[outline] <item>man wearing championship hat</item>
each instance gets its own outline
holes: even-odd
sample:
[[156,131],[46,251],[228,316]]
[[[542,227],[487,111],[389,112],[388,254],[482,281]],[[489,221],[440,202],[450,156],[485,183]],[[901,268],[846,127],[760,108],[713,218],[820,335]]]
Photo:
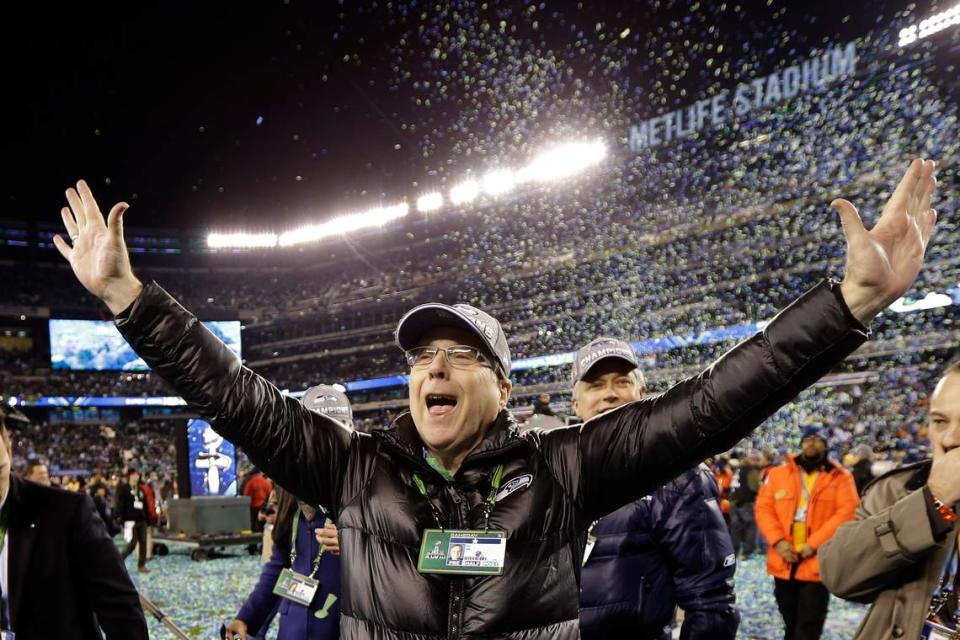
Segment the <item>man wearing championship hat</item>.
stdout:
[[[655,491],[590,524],[582,571],[580,629],[584,640],[625,637],[660,640],[670,637],[670,624],[677,606],[685,612],[680,638],[719,640],[735,638],[740,618],[736,610],[733,580],[736,564],[731,540],[718,506],[718,491],[708,468],[701,463]],[[646,384],[634,351],[628,343],[603,336],[582,347],[576,354],[573,366],[572,406],[578,418],[585,422],[583,429],[593,428],[593,418],[646,396]]]
[[[246,451],[251,460],[304,501],[328,507],[340,530],[343,565],[341,631],[344,638],[577,638],[579,634],[579,576],[587,530],[593,521],[651,492],[710,456],[729,449],[801,390],[816,381],[869,337],[865,324],[905,292],[916,278],[937,215],[928,207],[934,188],[933,163],[914,160],[874,229],[867,231],[851,203],[836,200],[849,246],[844,282],[821,282],[767,324],[762,331],[733,348],[699,375],[682,381],[663,394],[594,417],[589,426],[519,432],[506,406],[511,395],[510,354],[501,325],[485,312],[466,305],[427,304],[413,309],[401,319],[395,335],[409,368],[409,410],[388,427],[365,435],[308,409],[253,372],[156,283],[142,284],[132,272],[121,228],[126,204],[116,204],[105,221],[86,182],[69,191],[62,214],[71,242],[57,236],[54,242],[80,282],[116,315],[117,328],[143,360],[220,433]],[[449,550],[459,544],[464,551],[459,563],[450,562]]]

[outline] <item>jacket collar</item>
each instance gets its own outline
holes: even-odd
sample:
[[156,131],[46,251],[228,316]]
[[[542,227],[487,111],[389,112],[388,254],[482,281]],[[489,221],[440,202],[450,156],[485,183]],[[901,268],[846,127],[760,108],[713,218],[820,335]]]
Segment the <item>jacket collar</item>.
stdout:
[[927,482],[932,464],[932,458],[912,464],[897,467],[883,474],[872,479],[861,491],[861,495],[865,495],[870,488],[879,481],[895,475],[904,474],[909,474],[903,485],[904,489],[911,492],[921,489]]
[[912,491],[918,490],[924,486],[928,479],[932,465],[932,460],[926,460],[911,466],[917,468],[904,485],[907,490]]

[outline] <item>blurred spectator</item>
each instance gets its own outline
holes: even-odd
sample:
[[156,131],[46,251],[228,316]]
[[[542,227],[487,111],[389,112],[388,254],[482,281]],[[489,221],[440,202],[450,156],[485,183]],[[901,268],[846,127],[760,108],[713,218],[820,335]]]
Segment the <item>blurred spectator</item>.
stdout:
[[92,498],[97,511],[104,523],[110,536],[114,537],[123,530],[118,526],[113,507],[111,505],[106,485],[101,483],[93,484],[93,493]]
[[267,478],[263,474],[259,469],[253,468],[243,488],[242,495],[250,497],[250,510],[251,530],[256,531],[262,531],[263,525],[258,516],[261,510],[266,503],[273,488],[272,482]]
[[867,444],[862,444],[853,449],[853,454],[856,460],[852,468],[852,472],[857,488],[858,494],[862,494],[864,489],[874,477],[872,471],[872,467],[874,460],[873,448]]
[[118,487],[116,496],[117,510],[124,527],[124,538],[127,543],[122,552],[124,559],[138,548],[138,571],[142,573],[149,573],[150,569],[146,566],[147,560],[147,528],[149,524],[149,515],[145,492],[140,482],[140,474],[136,469],[130,468],[127,473],[127,482]]
[[771,470],[757,497],[756,516],[760,530],[768,542],[767,567],[775,582],[774,592],[785,627],[784,640],[817,640],[821,635],[829,603],[829,593],[821,581],[817,551],[836,531],[842,523],[853,519],[859,501],[852,475],[827,456],[828,443],[825,430],[820,426],[806,426],[801,437],[801,454],[787,456],[784,463]]
[[550,393],[542,393],[538,395],[533,404],[533,415],[538,415],[553,416],[555,415],[550,405]]
[[729,527],[730,521],[730,493],[734,476],[733,470],[731,467],[729,458],[719,457],[713,460],[712,469],[713,475],[719,490],[719,505],[725,521]]
[[35,459],[30,459],[27,464],[24,475],[24,479],[33,482],[47,486],[51,485],[49,473],[47,466],[39,460]]
[[759,453],[752,450],[741,460],[731,492],[730,530],[734,551],[741,558],[746,558],[753,555],[758,534],[754,514],[756,497],[761,484],[761,459]]

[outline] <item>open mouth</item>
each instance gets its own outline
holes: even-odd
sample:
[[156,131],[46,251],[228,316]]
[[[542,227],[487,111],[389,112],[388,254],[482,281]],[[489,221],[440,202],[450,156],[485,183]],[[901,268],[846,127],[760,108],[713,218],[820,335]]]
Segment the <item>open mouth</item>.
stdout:
[[452,412],[455,408],[458,402],[455,396],[443,394],[428,394],[426,398],[426,404],[429,414],[433,416],[443,416]]

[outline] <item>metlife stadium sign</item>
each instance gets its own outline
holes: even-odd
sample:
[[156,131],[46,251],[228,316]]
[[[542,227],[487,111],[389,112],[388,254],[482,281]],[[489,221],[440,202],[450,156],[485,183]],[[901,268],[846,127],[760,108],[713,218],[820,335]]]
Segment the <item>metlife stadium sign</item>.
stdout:
[[688,137],[709,127],[715,127],[747,114],[751,111],[770,107],[805,93],[822,89],[837,80],[852,77],[856,69],[857,55],[855,42],[828,49],[821,54],[795,63],[765,77],[742,83],[733,91],[723,90],[709,99],[703,99],[686,107],[649,119],[629,128],[629,150],[634,153]]

